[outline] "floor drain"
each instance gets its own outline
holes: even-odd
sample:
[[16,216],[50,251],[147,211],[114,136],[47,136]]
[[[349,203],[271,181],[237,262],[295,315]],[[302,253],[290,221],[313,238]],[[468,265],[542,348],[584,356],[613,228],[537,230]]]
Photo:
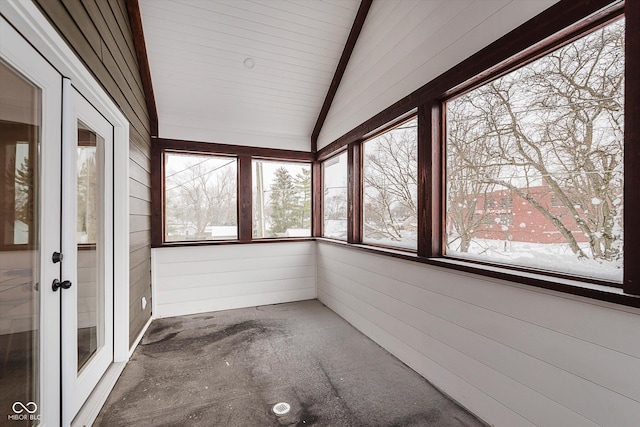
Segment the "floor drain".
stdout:
[[281,402],[274,405],[273,410],[274,413],[279,416],[283,415],[289,412],[291,408],[289,404],[285,402]]

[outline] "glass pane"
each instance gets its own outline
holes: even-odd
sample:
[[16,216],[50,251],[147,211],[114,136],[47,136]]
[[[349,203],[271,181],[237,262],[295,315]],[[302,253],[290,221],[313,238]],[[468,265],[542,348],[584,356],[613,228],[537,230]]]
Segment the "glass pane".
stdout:
[[347,160],[347,152],[344,152],[323,162],[323,236],[338,239],[347,240],[348,188],[347,181],[348,177]]
[[78,127],[77,168],[77,224],[76,229],[78,246],[77,287],[78,328],[77,332],[78,372],[83,367],[104,343],[103,301],[104,295],[103,272],[104,236],[102,232],[104,221],[102,214],[104,206],[104,139],[91,130],[80,121]]
[[[39,213],[38,186],[39,164],[38,158],[41,121],[41,91],[0,61],[0,166],[3,171],[0,175],[0,333],[0,416],[9,418],[11,425],[27,426],[37,424],[39,395],[39,323],[40,301],[38,289],[39,271]],[[24,417],[16,415],[12,409],[15,401],[27,407]]]
[[311,169],[310,164],[257,160],[253,160],[253,238],[305,237],[311,236]]
[[390,246],[396,246],[411,249],[417,249],[417,119],[414,118],[379,136],[364,143],[363,170],[364,191],[363,196],[363,241]]
[[623,244],[624,19],[596,31],[533,62],[446,103],[447,175],[446,251],[449,255],[534,268],[618,282],[622,282]]
[[165,159],[165,241],[229,240],[237,239],[237,162],[236,158],[207,155],[181,154],[166,152]]

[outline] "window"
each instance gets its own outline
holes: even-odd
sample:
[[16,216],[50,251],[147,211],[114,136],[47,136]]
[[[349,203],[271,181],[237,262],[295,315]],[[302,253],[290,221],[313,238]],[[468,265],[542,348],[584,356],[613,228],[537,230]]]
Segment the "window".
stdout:
[[253,174],[253,238],[311,237],[311,165],[307,163],[259,160],[252,160]]
[[79,121],[78,126],[77,167],[77,237],[79,245],[96,247],[100,225],[100,218],[99,213],[102,202],[101,198],[100,177],[99,170],[104,157],[101,152],[104,148],[104,140]]
[[165,242],[186,241],[224,240],[237,239],[238,234],[237,223],[237,158],[199,154],[164,152],[165,184]]
[[413,118],[363,144],[363,242],[367,242],[413,249],[417,249],[417,119]]
[[[619,19],[494,80],[446,102],[446,255],[519,266],[616,282],[622,282],[623,250],[623,209],[624,19]],[[499,207],[489,203],[489,195],[510,194],[510,201],[503,197],[498,204],[500,209],[510,209],[495,216],[494,233],[487,233],[487,226],[479,227],[471,221],[457,220],[474,216],[463,214],[470,208],[455,201],[478,198],[482,194],[486,195],[484,209]]]
[[347,177],[348,173],[347,162],[347,153],[346,151],[323,162],[323,236],[343,240],[347,240],[348,216],[348,188]]
[[508,196],[509,197],[504,197],[500,198],[500,208],[503,209],[512,208],[513,206],[513,201],[512,197]]
[[[3,168],[0,178],[0,251],[31,248],[37,240],[37,201],[39,140],[41,118],[39,89],[23,78],[12,69],[0,62],[0,77],[3,95],[0,99],[0,164]],[[11,96],[5,94],[11,88]]]
[[495,207],[495,200],[490,196],[486,196],[484,200],[484,208],[485,210],[494,209]]

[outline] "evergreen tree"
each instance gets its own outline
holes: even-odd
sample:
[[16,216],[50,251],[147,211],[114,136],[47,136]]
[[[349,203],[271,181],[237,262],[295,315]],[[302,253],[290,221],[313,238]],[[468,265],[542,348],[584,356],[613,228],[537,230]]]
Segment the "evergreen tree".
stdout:
[[309,228],[311,225],[311,171],[309,167],[302,169],[302,172],[296,175],[295,180],[296,200],[295,215],[297,222],[296,226],[299,228]]
[[296,205],[296,191],[293,179],[286,168],[280,167],[275,172],[275,176],[271,185],[270,204],[271,210],[270,214],[271,220],[271,229],[273,233],[283,233],[289,228],[295,227],[297,222],[295,217]]
[[[7,177],[6,182],[9,189],[13,186],[16,192],[15,197],[15,219],[19,220],[27,224],[32,224],[34,220],[34,203],[33,194],[35,182],[35,171],[33,163],[26,159],[24,159],[19,169],[15,170],[15,173],[9,170],[6,171]],[[10,209],[11,203],[5,202],[6,209]],[[8,192],[5,194],[12,194]]]

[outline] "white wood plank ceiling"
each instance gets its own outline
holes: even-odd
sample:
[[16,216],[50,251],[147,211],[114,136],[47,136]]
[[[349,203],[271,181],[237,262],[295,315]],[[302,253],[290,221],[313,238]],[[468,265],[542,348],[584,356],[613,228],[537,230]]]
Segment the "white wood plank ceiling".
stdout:
[[360,0],[140,0],[140,8],[158,114],[160,137],[210,142],[301,150],[310,151],[310,137],[358,9]]

